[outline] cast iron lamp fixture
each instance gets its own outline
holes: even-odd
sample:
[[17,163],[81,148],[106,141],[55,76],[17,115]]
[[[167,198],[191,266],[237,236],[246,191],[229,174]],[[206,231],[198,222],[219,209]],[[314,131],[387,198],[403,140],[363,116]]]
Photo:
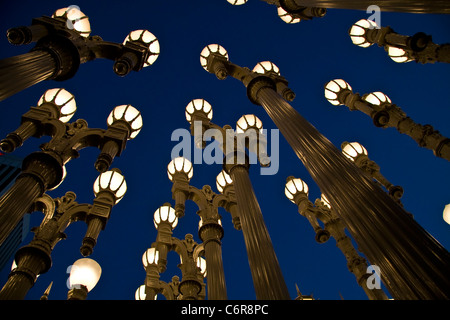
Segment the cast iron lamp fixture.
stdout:
[[401,108],[391,102],[390,98],[382,92],[375,92],[361,96],[357,93],[353,93],[351,86],[342,79],[336,79],[329,82],[325,85],[325,97],[333,106],[346,105],[351,111],[358,110],[366,114],[371,117],[375,126],[385,128],[391,127],[395,128],[401,133],[408,135],[417,142],[419,146],[432,150],[435,156],[445,159],[450,161],[450,140],[442,135],[430,125],[421,125],[416,123],[404,113]]
[[76,195],[72,192],[67,192],[63,197],[54,199],[46,194],[38,198],[30,209],[30,213],[41,210],[45,215],[39,227],[31,229],[36,234],[31,242],[17,251],[14,262],[14,266],[5,285],[0,292],[0,299],[24,299],[28,291],[34,284],[39,275],[45,273],[51,268],[52,262],[51,254],[56,244],[67,237],[64,233],[68,226],[78,221],[84,221],[87,225],[87,230],[80,249],[83,256],[88,256],[92,253],[100,233],[106,226],[111,214],[112,207],[122,199],[126,191],[126,183],[121,171],[115,168],[111,170],[100,174],[93,186],[95,198],[92,204],[79,204],[75,201]]
[[[185,206],[186,200],[190,200],[196,203],[199,209],[197,213],[200,218],[198,234],[203,243],[204,249],[204,254],[209,271],[207,278],[208,294],[208,299],[213,300],[227,300],[226,286],[222,258],[221,238],[223,238],[224,232],[221,222],[221,218],[218,212],[218,208],[222,207],[227,211],[231,213],[232,219],[236,229],[240,229],[240,224],[234,192],[229,191],[222,194],[217,194],[212,191],[210,185],[204,185],[202,189],[195,188],[189,184],[193,171],[191,162],[183,157],[179,157],[172,160],[168,166],[168,175],[173,184],[172,191],[172,196],[175,201],[175,212],[178,217],[184,216]],[[231,178],[225,173],[221,172],[216,179],[220,191],[222,192]]]
[[31,137],[39,138],[45,135],[52,137],[50,141],[40,146],[41,151],[29,154],[23,161],[22,171],[11,188],[0,198],[0,243],[2,243],[27,211],[37,197],[41,196],[44,192],[59,185],[64,175],[64,165],[72,159],[79,157],[79,150],[88,147],[95,147],[101,150],[94,167],[100,172],[105,172],[111,164],[114,158],[122,153],[128,140],[135,138],[142,125],[142,118],[139,112],[133,107],[129,105],[115,107],[107,119],[108,129],[89,129],[86,121],[81,118],[71,123],[66,123],[74,113],[76,105],[73,96],[63,89],[49,89],[43,96],[36,107],[31,107],[29,111],[22,116],[21,126],[4,139],[0,141],[0,149],[4,152],[11,152],[23,144],[25,140]]
[[102,270],[99,264],[95,260],[88,258],[81,258],[74,263],[71,267],[69,279],[69,283],[70,289],[68,293],[68,300],[85,300],[89,292],[95,287],[99,280],[101,275]]
[[396,186],[389,182],[380,172],[380,168],[373,160],[369,159],[367,150],[360,143],[356,142],[342,142],[341,147],[342,151],[345,156],[356,164],[360,168],[371,176],[383,186],[393,198],[399,201],[403,194],[403,188],[400,186]]
[[[201,51],[201,63],[204,69],[222,80],[230,76],[242,82],[247,89],[247,95],[250,101],[257,105],[261,105],[274,122],[327,198],[371,264],[379,266],[383,270],[382,279],[394,299],[449,299],[450,281],[447,276],[450,265],[450,253],[428,233],[390,196],[383,191],[371,177],[365,174],[313,126],[296,111],[286,100],[291,101],[294,95],[286,96],[280,90],[280,82],[287,89],[287,80],[270,72],[262,75],[230,62],[226,50],[218,44],[208,46]],[[236,178],[232,177],[238,192]],[[409,268],[413,264],[415,268]]]
[[412,36],[406,36],[398,34],[391,27],[381,27],[371,20],[361,19],[352,26],[349,30],[349,34],[353,43],[358,46],[366,48],[374,44],[384,47],[391,59],[398,63],[403,63],[413,61],[425,64],[439,62],[450,63],[450,44],[438,45],[432,42],[432,37],[422,32],[417,33]]
[[[351,240],[345,233],[345,227],[341,220],[333,211],[329,203],[323,195],[320,199],[316,199],[314,205],[308,198],[308,186],[302,179],[291,177],[287,178],[285,189],[285,195],[289,200],[298,206],[298,210],[301,215],[306,217],[316,232],[316,241],[319,243],[325,243],[331,235],[336,241],[336,245],[342,252],[346,258],[349,271],[355,275],[357,282],[363,289],[370,300],[387,300],[387,297],[381,289],[371,288],[367,287],[367,279],[370,275],[367,271],[367,262],[357,251],[354,247]],[[319,220],[323,223],[324,228],[321,227],[318,221]]]
[[113,71],[120,76],[124,76],[133,71],[138,71],[154,63],[160,52],[159,42],[153,34],[146,30],[137,30],[130,32],[122,44],[104,41],[98,36],[90,36],[91,30],[89,20],[76,6],[59,9],[50,17],[45,16],[33,19],[31,26],[25,26],[9,29],[7,33],[8,40],[11,44],[20,45],[36,42],[36,46],[28,53],[0,60],[0,101],[41,81],[51,79],[58,81],[66,80],[74,76],[81,64],[99,58],[109,59],[114,61]]
[[[154,222],[155,226],[158,231],[156,242],[153,243],[151,247],[144,252],[142,259],[143,264],[146,271],[146,278],[144,286],[139,287],[135,294],[136,300],[151,300],[156,299],[156,294],[163,294],[167,300],[193,300],[204,299],[205,294],[203,279],[206,274],[206,262],[199,258],[204,251],[204,246],[195,242],[191,234],[187,234],[184,240],[180,240],[172,236],[172,230],[176,227],[178,220],[174,210],[168,202],[155,211],[154,216]],[[170,284],[160,280],[160,274],[166,270],[167,260],[167,255],[169,251],[174,251],[179,254],[181,263],[178,266],[182,272],[182,280],[177,282],[175,277]]]
[[[221,127],[211,122],[212,116],[212,109],[209,103],[201,103],[202,106],[207,106],[207,108],[190,108],[190,103],[187,108],[194,111],[189,113],[188,122],[191,118],[191,132],[196,142],[196,146],[205,147],[207,143],[202,143],[205,131],[209,129],[216,129],[220,131],[219,139],[213,135],[224,153],[223,169],[231,178],[234,184],[237,205],[239,213],[239,221],[244,238],[257,299],[281,299],[290,300],[289,294],[268,232],[257,200],[251,182],[248,171],[250,164],[246,149],[251,149],[250,144],[256,145],[260,149],[259,140],[264,144],[261,133],[262,125],[261,121],[252,115],[244,115],[238,122],[236,132],[228,125]],[[224,59],[227,54],[225,49],[218,45],[209,45],[202,51],[200,60],[204,68],[208,69],[208,57],[214,52],[219,52]],[[216,75],[220,78],[228,76],[224,65],[218,65],[216,69]],[[202,129],[201,135],[196,137],[195,126],[200,121]],[[268,158],[260,157],[261,151],[258,155],[261,165],[268,165]],[[289,92],[280,79],[279,91]],[[239,139],[239,135],[245,135],[250,132],[249,139]],[[273,71],[274,65],[263,64],[265,67]],[[271,72],[276,78],[280,78],[276,72]],[[204,116],[211,111],[211,117]],[[256,135],[252,139],[252,133]],[[243,141],[244,145],[239,143]]]

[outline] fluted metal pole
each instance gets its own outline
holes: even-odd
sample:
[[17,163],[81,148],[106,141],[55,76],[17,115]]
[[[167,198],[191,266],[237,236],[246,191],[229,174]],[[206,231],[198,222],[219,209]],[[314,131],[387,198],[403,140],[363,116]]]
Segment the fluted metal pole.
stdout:
[[264,108],[305,166],[322,191],[330,201],[332,206],[342,219],[361,249],[371,263],[378,266],[381,271],[381,277],[389,291],[395,299],[450,299],[450,279],[447,274],[450,269],[450,255],[446,249],[417,223],[411,217],[400,205],[380,188],[375,183],[368,175],[363,175],[360,170],[343,155],[337,148],[306,120],[288,103],[270,87],[263,87],[257,91],[258,101]]
[[20,55],[0,60],[0,101],[1,101],[33,85],[53,77],[57,70],[57,62],[55,56],[48,52],[41,49]]
[[266,226],[248,174],[248,167],[244,165],[234,165],[230,170],[230,175],[234,183],[236,194],[237,203],[240,215],[239,215],[246,247],[251,271],[257,299],[266,300],[289,300],[291,299],[286,285]]
[[227,300],[227,295],[225,278],[223,266],[222,255],[221,239],[223,235],[223,231],[219,224],[206,224],[199,229],[199,234],[204,246],[207,269],[207,276],[208,298],[210,300]]

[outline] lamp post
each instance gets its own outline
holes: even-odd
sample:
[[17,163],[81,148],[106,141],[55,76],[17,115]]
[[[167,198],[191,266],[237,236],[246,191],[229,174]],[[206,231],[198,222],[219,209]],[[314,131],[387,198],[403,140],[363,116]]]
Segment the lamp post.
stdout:
[[125,148],[127,141],[134,138],[139,132],[142,126],[142,118],[139,111],[130,105],[123,105],[115,107],[108,117],[107,122],[108,126],[106,130],[88,128],[86,120],[79,119],[71,123],[66,123],[74,114],[76,107],[74,96],[63,89],[51,89],[46,91],[39,101],[37,107],[31,107],[29,111],[23,115],[20,127],[0,142],[0,149],[4,152],[12,152],[28,138],[33,136],[38,138],[45,135],[53,137],[49,142],[41,145],[41,151],[29,154],[23,161],[22,171],[11,188],[0,198],[0,243],[2,243],[27,211],[37,197],[41,196],[45,191],[54,188],[61,183],[64,173],[64,165],[72,159],[79,156],[79,150],[88,147],[98,147],[101,151],[94,166],[100,172],[107,171],[115,156],[119,156]]
[[[237,129],[236,134],[231,133],[230,126],[221,127],[211,122],[212,116],[212,109],[209,103],[201,103],[192,108],[189,104],[186,109],[187,119],[191,124],[191,131],[196,141],[200,141],[198,135],[196,138],[195,126],[200,124],[202,129],[200,139],[205,131],[209,129],[215,129],[220,132],[218,142],[225,156],[223,162],[223,170],[230,176],[234,186],[241,227],[244,238],[257,299],[290,300],[289,293],[284,280],[259,204],[255,195],[248,171],[250,165],[249,158],[244,149],[256,145],[261,151],[262,147],[257,144],[261,135],[262,124],[260,120],[248,115],[238,121],[238,126],[242,132]],[[258,156],[262,165],[268,165],[264,152],[258,152]],[[225,70],[220,68],[216,70],[220,77]],[[251,133],[247,140],[243,129]],[[197,147],[205,144],[196,143]],[[200,61],[204,62],[203,54]],[[281,85],[280,90],[286,89]]]
[[[185,201],[190,200],[196,203],[199,209],[197,212],[200,218],[199,229],[198,233],[204,247],[206,262],[208,266],[207,285],[208,283],[208,299],[213,300],[226,300],[227,298],[225,277],[223,267],[221,240],[224,234],[218,209],[219,206],[228,209],[234,213],[236,206],[235,199],[227,195],[214,193],[209,185],[205,185],[201,190],[190,185],[189,182],[192,177],[193,171],[192,163],[187,159],[179,157],[172,160],[168,166],[168,175],[173,184],[172,192],[172,196],[175,201],[175,210],[177,217],[184,217]],[[235,224],[237,219],[234,219]]]
[[[368,266],[366,260],[360,255],[354,247],[351,240],[345,233],[345,227],[341,220],[334,212],[324,196],[322,194],[322,199],[317,199],[314,205],[308,198],[308,187],[306,183],[300,179],[288,176],[285,188],[285,195],[289,200],[298,206],[298,210],[301,215],[305,216],[313,227],[316,233],[316,241],[319,243],[325,243],[331,235],[336,241],[336,245],[342,252],[346,258],[349,271],[355,275],[357,282],[363,289],[370,300],[387,300],[387,297],[381,288],[368,288],[367,281],[370,274],[366,272]],[[321,227],[317,220],[318,219],[323,223],[324,228]]]
[[369,47],[375,43],[379,46],[384,48],[388,53],[389,57],[397,63],[406,63],[414,60],[422,64],[439,62],[450,63],[450,44],[439,45],[432,42],[432,37],[422,32],[417,33],[412,36],[406,36],[398,34],[390,27],[381,27],[371,20],[361,19],[352,26],[349,30],[349,34],[353,43],[358,46],[365,48]]
[[[144,267],[146,271],[146,278],[144,287],[140,287],[136,293],[137,300],[151,300],[155,299],[157,294],[162,293],[169,300],[177,299],[180,300],[197,300],[205,298],[203,279],[206,275],[206,261],[200,256],[204,251],[204,246],[196,243],[191,234],[187,234],[184,240],[180,240],[172,236],[172,231],[178,223],[178,218],[168,202],[155,211],[154,216],[154,223],[158,232],[156,241],[153,243],[151,248],[145,251],[142,259]],[[171,284],[160,281],[159,274],[166,270],[167,262],[167,256],[169,251],[174,251],[179,254],[181,263],[178,266],[182,273],[182,279],[178,283],[174,277]]]
[[36,46],[28,53],[0,60],[0,101],[8,97],[44,80],[52,79],[58,81],[67,80],[75,75],[80,64],[99,58],[114,60],[114,72],[120,76],[125,76],[130,72],[139,70],[154,63],[160,52],[159,42],[153,34],[146,30],[134,30],[126,38],[123,44],[104,41],[98,36],[90,36],[91,29],[89,19],[75,5],[57,10],[51,17],[45,16],[33,19],[31,26],[25,26],[9,29],[7,33],[8,40],[11,44],[20,45],[36,42]]
[[[381,11],[409,12],[410,13],[434,13],[439,14],[446,13],[450,13],[450,6],[448,2],[444,0],[431,1],[423,2],[425,1],[409,0],[339,0],[335,1],[327,0],[285,0],[286,3],[298,6],[315,7],[324,8],[341,9],[362,10],[366,11],[370,6],[374,5],[379,6]],[[277,0],[270,0],[271,2],[275,2]]]
[[445,159],[450,161],[450,140],[442,135],[430,125],[423,125],[415,123],[412,119],[407,116],[400,107],[392,103],[390,98],[382,92],[375,92],[361,96],[357,93],[353,93],[351,86],[342,79],[336,79],[329,82],[325,85],[325,98],[333,105],[345,105],[352,111],[357,110],[362,112],[371,117],[375,126],[385,128],[391,127],[395,128],[401,133],[408,135],[417,142],[419,146],[432,150],[435,156]]
[[260,74],[241,67],[228,61],[228,52],[220,45],[209,45],[201,52],[201,64],[208,72],[216,74],[218,78],[223,80],[229,75],[241,81],[247,88],[247,94],[250,101],[263,107],[274,122],[327,198],[371,263],[378,266],[382,271],[382,277],[394,299],[424,299],[449,298],[450,281],[446,275],[450,267],[450,253],[418,224],[410,216],[394,199],[388,195],[368,176],[361,174],[361,170],[350,161],[325,137],[295,110],[286,100],[292,101],[294,94],[283,96],[280,86],[287,87],[285,79],[273,73]]
[[95,287],[99,280],[101,275],[102,270],[99,264],[94,260],[87,258],[81,258],[74,263],[71,267],[69,279],[69,283],[70,289],[68,293],[68,300],[85,300],[89,292]]
[[122,199],[126,191],[126,181],[118,168],[113,170],[101,173],[94,183],[94,190],[95,198],[92,204],[79,204],[75,201],[76,197],[75,193],[69,191],[61,198],[53,199],[46,194],[36,200],[30,211],[42,211],[45,215],[39,227],[33,228],[35,235],[32,241],[27,245],[18,250],[15,256],[16,267],[12,270],[6,283],[0,292],[0,300],[24,299],[28,291],[34,284],[38,276],[48,271],[51,267],[52,261],[51,254],[56,244],[62,239],[66,238],[64,231],[68,226],[77,221],[84,221],[87,225],[87,230],[80,249],[83,256],[89,256],[92,252],[101,231],[105,228],[110,216],[112,207]]

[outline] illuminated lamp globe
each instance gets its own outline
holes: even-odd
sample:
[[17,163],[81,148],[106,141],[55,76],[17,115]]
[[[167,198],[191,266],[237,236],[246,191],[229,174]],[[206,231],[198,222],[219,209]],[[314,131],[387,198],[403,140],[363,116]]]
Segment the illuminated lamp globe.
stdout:
[[365,19],[362,19],[357,22],[350,28],[349,33],[351,40],[355,45],[366,48],[370,46],[374,43],[367,41],[366,34],[367,30],[377,28],[379,28],[377,24],[374,21]]
[[241,5],[245,4],[248,0],[228,0],[226,1],[233,5]]
[[70,288],[77,288],[77,286],[83,286],[87,288],[88,292],[92,290],[98,282],[100,278],[102,270],[100,266],[96,261],[89,258],[81,258],[72,265],[70,270],[69,283]]
[[302,193],[308,196],[309,188],[308,190],[308,185],[302,180],[298,178],[290,177],[288,177],[287,182],[285,186],[285,194],[288,199],[292,202],[295,203],[294,199],[297,194]]
[[212,107],[210,103],[203,99],[192,99],[188,104],[185,109],[185,113],[186,119],[189,123],[192,123],[193,119],[193,117],[197,117],[211,120],[213,115]]
[[158,229],[159,225],[164,222],[169,223],[172,229],[176,227],[178,223],[178,219],[175,213],[175,210],[169,205],[171,204],[164,204],[164,205],[157,209],[154,214],[154,224],[156,229]]
[[94,183],[93,188],[95,196],[102,192],[106,191],[113,194],[115,198],[115,205],[122,199],[125,194],[127,190],[127,185],[124,177],[121,173],[119,169],[114,168],[112,170],[101,173],[97,178]]
[[218,44],[210,44],[203,49],[200,54],[200,61],[201,65],[205,70],[209,72],[207,68],[207,59],[212,53],[221,55],[222,56],[229,60],[229,57],[227,51],[223,47]]
[[184,173],[187,177],[189,181],[192,178],[193,174],[193,166],[191,162],[187,159],[183,157],[178,157],[174,159],[168,164],[167,170],[168,176],[171,181],[173,181],[174,175],[178,173]]
[[364,96],[362,99],[374,105],[380,106],[382,104],[387,103],[391,103],[391,99],[388,96],[381,92],[374,92]]
[[216,186],[219,192],[222,193],[226,187],[232,184],[233,182],[230,175],[229,175],[224,171],[222,170],[216,178]]
[[66,19],[66,28],[77,31],[81,36],[85,37],[89,37],[91,30],[89,19],[77,6],[68,6],[70,7],[62,8],[57,10],[53,13],[52,18],[61,18]]
[[148,248],[144,253],[142,257],[142,261],[144,268],[145,268],[150,265],[157,265],[159,260],[159,251],[154,248]]
[[368,154],[367,150],[359,143],[357,142],[350,142],[352,143],[347,142],[343,142],[341,146],[342,150],[342,153],[349,159],[353,161],[354,161],[360,156],[367,156]]
[[158,40],[152,33],[147,30],[134,30],[128,34],[123,43],[124,45],[128,42],[132,42],[140,44],[148,48],[149,53],[148,57],[143,66],[146,67],[151,65],[155,62],[158,57],[160,53],[160,45]]
[[48,89],[40,98],[37,104],[37,108],[50,108],[54,113],[55,118],[58,118],[62,122],[66,123],[71,119],[77,109],[75,100],[74,95],[62,88]]
[[413,61],[414,59],[409,56],[408,52],[403,49],[395,47],[389,46],[388,47],[388,54],[390,58],[394,61],[398,63],[405,63]]
[[325,97],[331,104],[336,106],[344,104],[339,101],[339,93],[344,90],[347,90],[352,91],[351,87],[348,83],[341,79],[336,79],[328,82],[325,86]]
[[130,105],[121,105],[115,107],[108,116],[107,121],[108,127],[116,123],[125,123],[130,132],[128,140],[134,139],[138,134],[143,126],[143,122],[141,114],[137,109]]
[[278,7],[277,10],[278,15],[281,20],[288,24],[295,24],[300,22],[301,20],[301,19],[290,14],[281,7]]
[[450,204],[447,204],[444,208],[443,214],[443,218],[446,223],[450,224]]
[[200,257],[198,257],[197,260],[197,266],[200,270],[200,272],[203,277],[206,277],[207,273],[207,271],[206,260],[204,258]]
[[273,63],[270,61],[262,61],[264,62],[259,62],[253,69],[252,71],[257,73],[264,74],[271,72],[276,73],[274,74],[280,75],[280,71],[278,67]]

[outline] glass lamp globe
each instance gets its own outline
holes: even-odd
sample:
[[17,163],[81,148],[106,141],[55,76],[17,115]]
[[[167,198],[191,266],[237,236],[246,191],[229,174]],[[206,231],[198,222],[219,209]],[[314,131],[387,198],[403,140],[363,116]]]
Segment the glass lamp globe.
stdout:
[[140,285],[142,286],[139,286],[135,293],[135,300],[146,300],[145,285]]
[[227,186],[232,184],[233,182],[230,175],[229,175],[224,171],[222,170],[216,178],[216,186],[218,190],[218,191],[222,193],[223,191]]
[[57,88],[53,89],[49,89],[42,95],[37,104],[37,107],[40,107],[44,105],[48,106],[52,106],[54,110],[58,110],[58,117],[60,121],[65,123],[69,121],[72,117],[77,109],[75,100],[74,95],[62,88]]
[[391,99],[388,96],[381,92],[373,92],[363,97],[362,99],[372,104],[372,105],[376,105],[378,106],[384,103],[391,103]]
[[351,40],[355,45],[366,48],[370,46],[374,43],[368,42],[365,36],[368,29],[380,28],[377,25],[374,21],[365,19],[362,19],[357,22],[350,28],[349,33]]
[[348,158],[353,161],[355,161],[357,157],[363,155],[367,156],[368,154],[367,150],[359,143],[357,142],[353,142],[349,143],[347,142],[343,142],[341,146],[343,154]]
[[69,283],[70,289],[81,285],[87,288],[88,292],[92,290],[98,282],[100,278],[102,270],[99,264],[95,261],[89,258],[83,258],[78,260],[71,266],[69,279]]
[[388,47],[388,54],[390,58],[394,61],[398,63],[405,63],[413,61],[415,59],[410,58],[408,52],[403,49],[395,47],[389,46]]
[[149,265],[153,264],[157,265],[159,260],[159,251],[154,248],[148,248],[144,253],[142,257],[142,262],[145,268]]
[[67,28],[77,31],[81,36],[86,37],[90,36],[91,30],[90,23],[88,17],[82,12],[81,12],[79,7],[75,6],[68,6],[70,7],[62,8],[57,10],[53,13],[52,18],[63,18],[67,20],[66,24]]
[[338,98],[339,94],[342,90],[348,90],[352,91],[351,87],[348,83],[341,79],[336,79],[328,82],[325,86],[325,97],[332,105],[339,106],[337,105],[342,105]]
[[115,107],[108,116],[107,121],[108,127],[119,121],[127,123],[130,129],[131,129],[130,134],[128,140],[134,139],[140,131],[143,125],[143,122],[141,114],[137,109],[130,105],[121,105]]
[[167,170],[168,176],[171,181],[173,181],[173,176],[177,173],[185,173],[189,181],[192,178],[193,174],[193,166],[191,162],[187,159],[183,157],[178,157],[174,159],[168,164]]
[[322,193],[321,195],[321,199],[320,199],[324,205],[330,209],[331,209],[331,205],[327,197]]
[[176,226],[178,222],[178,218],[176,217],[175,210],[169,205],[171,204],[165,204],[156,210],[154,214],[154,224],[156,229],[158,229],[159,225],[163,222],[168,222],[171,226],[173,230]]
[[205,70],[209,72],[209,70],[207,70],[207,59],[211,53],[213,53],[221,55],[227,59],[228,61],[229,57],[227,51],[221,46],[218,44],[210,44],[203,49],[200,54],[200,61],[201,65]]
[[245,4],[248,0],[228,0],[226,1],[233,5],[241,5]]
[[294,198],[298,193],[304,193],[307,197],[309,191],[308,186],[304,181],[298,178],[289,177],[287,182],[285,186],[285,194],[286,196],[291,202],[295,203]]
[[302,20],[300,18],[296,17],[293,16],[286,11],[281,7],[278,7],[277,10],[278,15],[282,21],[283,20],[285,23],[289,24],[293,24],[298,23]]
[[203,277],[206,277],[207,270],[206,261],[204,258],[200,257],[198,257],[197,260],[197,266],[200,270],[200,274],[201,273]]
[[116,201],[115,202],[116,204],[122,199],[125,194],[127,190],[127,185],[124,177],[118,169],[112,169],[114,170],[107,171],[100,174],[95,181],[93,187],[94,193],[96,197],[99,192],[106,191],[113,193],[115,197]]
[[273,63],[270,61],[262,61],[264,62],[259,62],[253,69],[252,71],[257,73],[264,74],[270,72],[277,73],[275,74],[280,75],[280,71],[278,67]]
[[203,118],[207,118],[207,119],[211,120],[213,115],[212,107],[210,103],[203,99],[194,99],[189,102],[185,109],[185,113],[186,119],[189,123],[192,123],[192,119],[194,115],[197,115]]
[[143,45],[147,47],[149,51],[149,55],[143,66],[146,67],[151,65],[155,62],[158,57],[160,53],[160,45],[158,40],[152,33],[147,30],[134,30],[128,34],[123,43],[125,45],[129,41],[138,43]]
[[450,204],[447,204],[444,208],[443,214],[443,218],[446,223],[450,224]]
[[237,121],[236,126],[236,133],[244,133],[248,130],[252,129],[257,131],[257,132],[262,134],[263,130],[262,122],[259,118],[252,114],[247,114],[249,115],[244,115]]

